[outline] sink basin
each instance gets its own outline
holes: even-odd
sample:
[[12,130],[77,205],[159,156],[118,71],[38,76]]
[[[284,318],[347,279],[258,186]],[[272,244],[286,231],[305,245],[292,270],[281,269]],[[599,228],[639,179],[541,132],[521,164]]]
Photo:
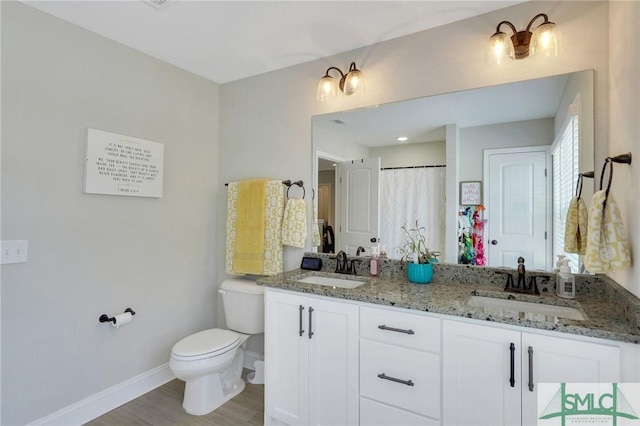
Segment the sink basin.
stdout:
[[542,315],[548,317],[558,317],[576,320],[587,320],[586,316],[580,309],[572,307],[520,301],[473,295],[467,300],[467,305],[471,307],[484,308],[488,310],[496,310],[506,312],[522,312],[532,314]]
[[309,274],[304,274],[296,278],[295,281],[305,283],[339,288],[352,289],[356,288],[368,282],[368,279],[364,277],[350,276],[347,278],[343,278],[338,274],[330,274],[328,273],[320,275],[320,273],[311,273]]

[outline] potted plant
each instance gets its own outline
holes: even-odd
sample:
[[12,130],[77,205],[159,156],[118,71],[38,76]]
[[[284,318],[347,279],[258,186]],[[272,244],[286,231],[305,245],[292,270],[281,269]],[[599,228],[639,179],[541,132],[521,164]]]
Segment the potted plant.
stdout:
[[431,282],[433,275],[433,270],[432,263],[438,262],[437,258],[438,252],[430,251],[426,242],[426,228],[419,225],[417,220],[414,228],[401,227],[405,234],[405,242],[398,250],[401,255],[402,260],[407,261],[407,273],[409,281],[413,283],[425,284]]

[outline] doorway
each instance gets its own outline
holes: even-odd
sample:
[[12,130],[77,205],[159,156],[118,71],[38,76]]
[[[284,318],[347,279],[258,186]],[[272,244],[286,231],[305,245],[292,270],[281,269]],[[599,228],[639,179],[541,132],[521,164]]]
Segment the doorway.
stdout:
[[484,158],[485,206],[491,206],[486,211],[487,223],[487,266],[496,267],[516,267],[518,257],[524,257],[528,269],[550,270],[551,237],[548,232],[551,220],[550,179],[547,179],[547,166],[549,162],[549,146],[544,146],[484,150]]

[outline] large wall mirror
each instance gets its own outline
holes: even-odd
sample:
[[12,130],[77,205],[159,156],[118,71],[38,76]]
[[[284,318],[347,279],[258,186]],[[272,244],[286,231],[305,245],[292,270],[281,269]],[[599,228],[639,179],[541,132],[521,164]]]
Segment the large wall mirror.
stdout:
[[[404,239],[401,227],[419,225],[427,228],[429,248],[441,252],[440,261],[515,267],[518,255],[525,258],[530,269],[552,269],[556,254],[563,253],[564,217],[569,201],[574,194],[579,173],[594,170],[594,83],[592,70],[573,73],[398,102],[313,117],[313,164],[319,221],[323,243],[317,249],[322,252],[346,251],[353,255],[358,246],[369,247],[371,238],[378,238],[390,257],[397,257],[396,249]],[[586,179],[582,189],[582,197],[591,197],[594,181]],[[475,258],[468,258],[470,238]],[[479,190],[477,201],[466,192]],[[578,269],[579,259],[575,258],[572,263]],[[461,200],[461,187],[466,193]]]

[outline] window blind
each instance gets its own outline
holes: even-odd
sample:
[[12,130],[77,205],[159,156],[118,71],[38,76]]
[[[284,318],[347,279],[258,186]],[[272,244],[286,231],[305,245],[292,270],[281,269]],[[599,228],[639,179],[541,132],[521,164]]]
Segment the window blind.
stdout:
[[580,268],[578,255],[573,253],[565,253],[564,248],[564,241],[566,216],[571,199],[574,195],[579,171],[579,117],[574,104],[569,111],[569,117],[560,132],[561,137],[554,144],[552,148],[553,182],[553,245],[554,265],[557,255],[563,254],[569,259],[572,272],[577,273]]

